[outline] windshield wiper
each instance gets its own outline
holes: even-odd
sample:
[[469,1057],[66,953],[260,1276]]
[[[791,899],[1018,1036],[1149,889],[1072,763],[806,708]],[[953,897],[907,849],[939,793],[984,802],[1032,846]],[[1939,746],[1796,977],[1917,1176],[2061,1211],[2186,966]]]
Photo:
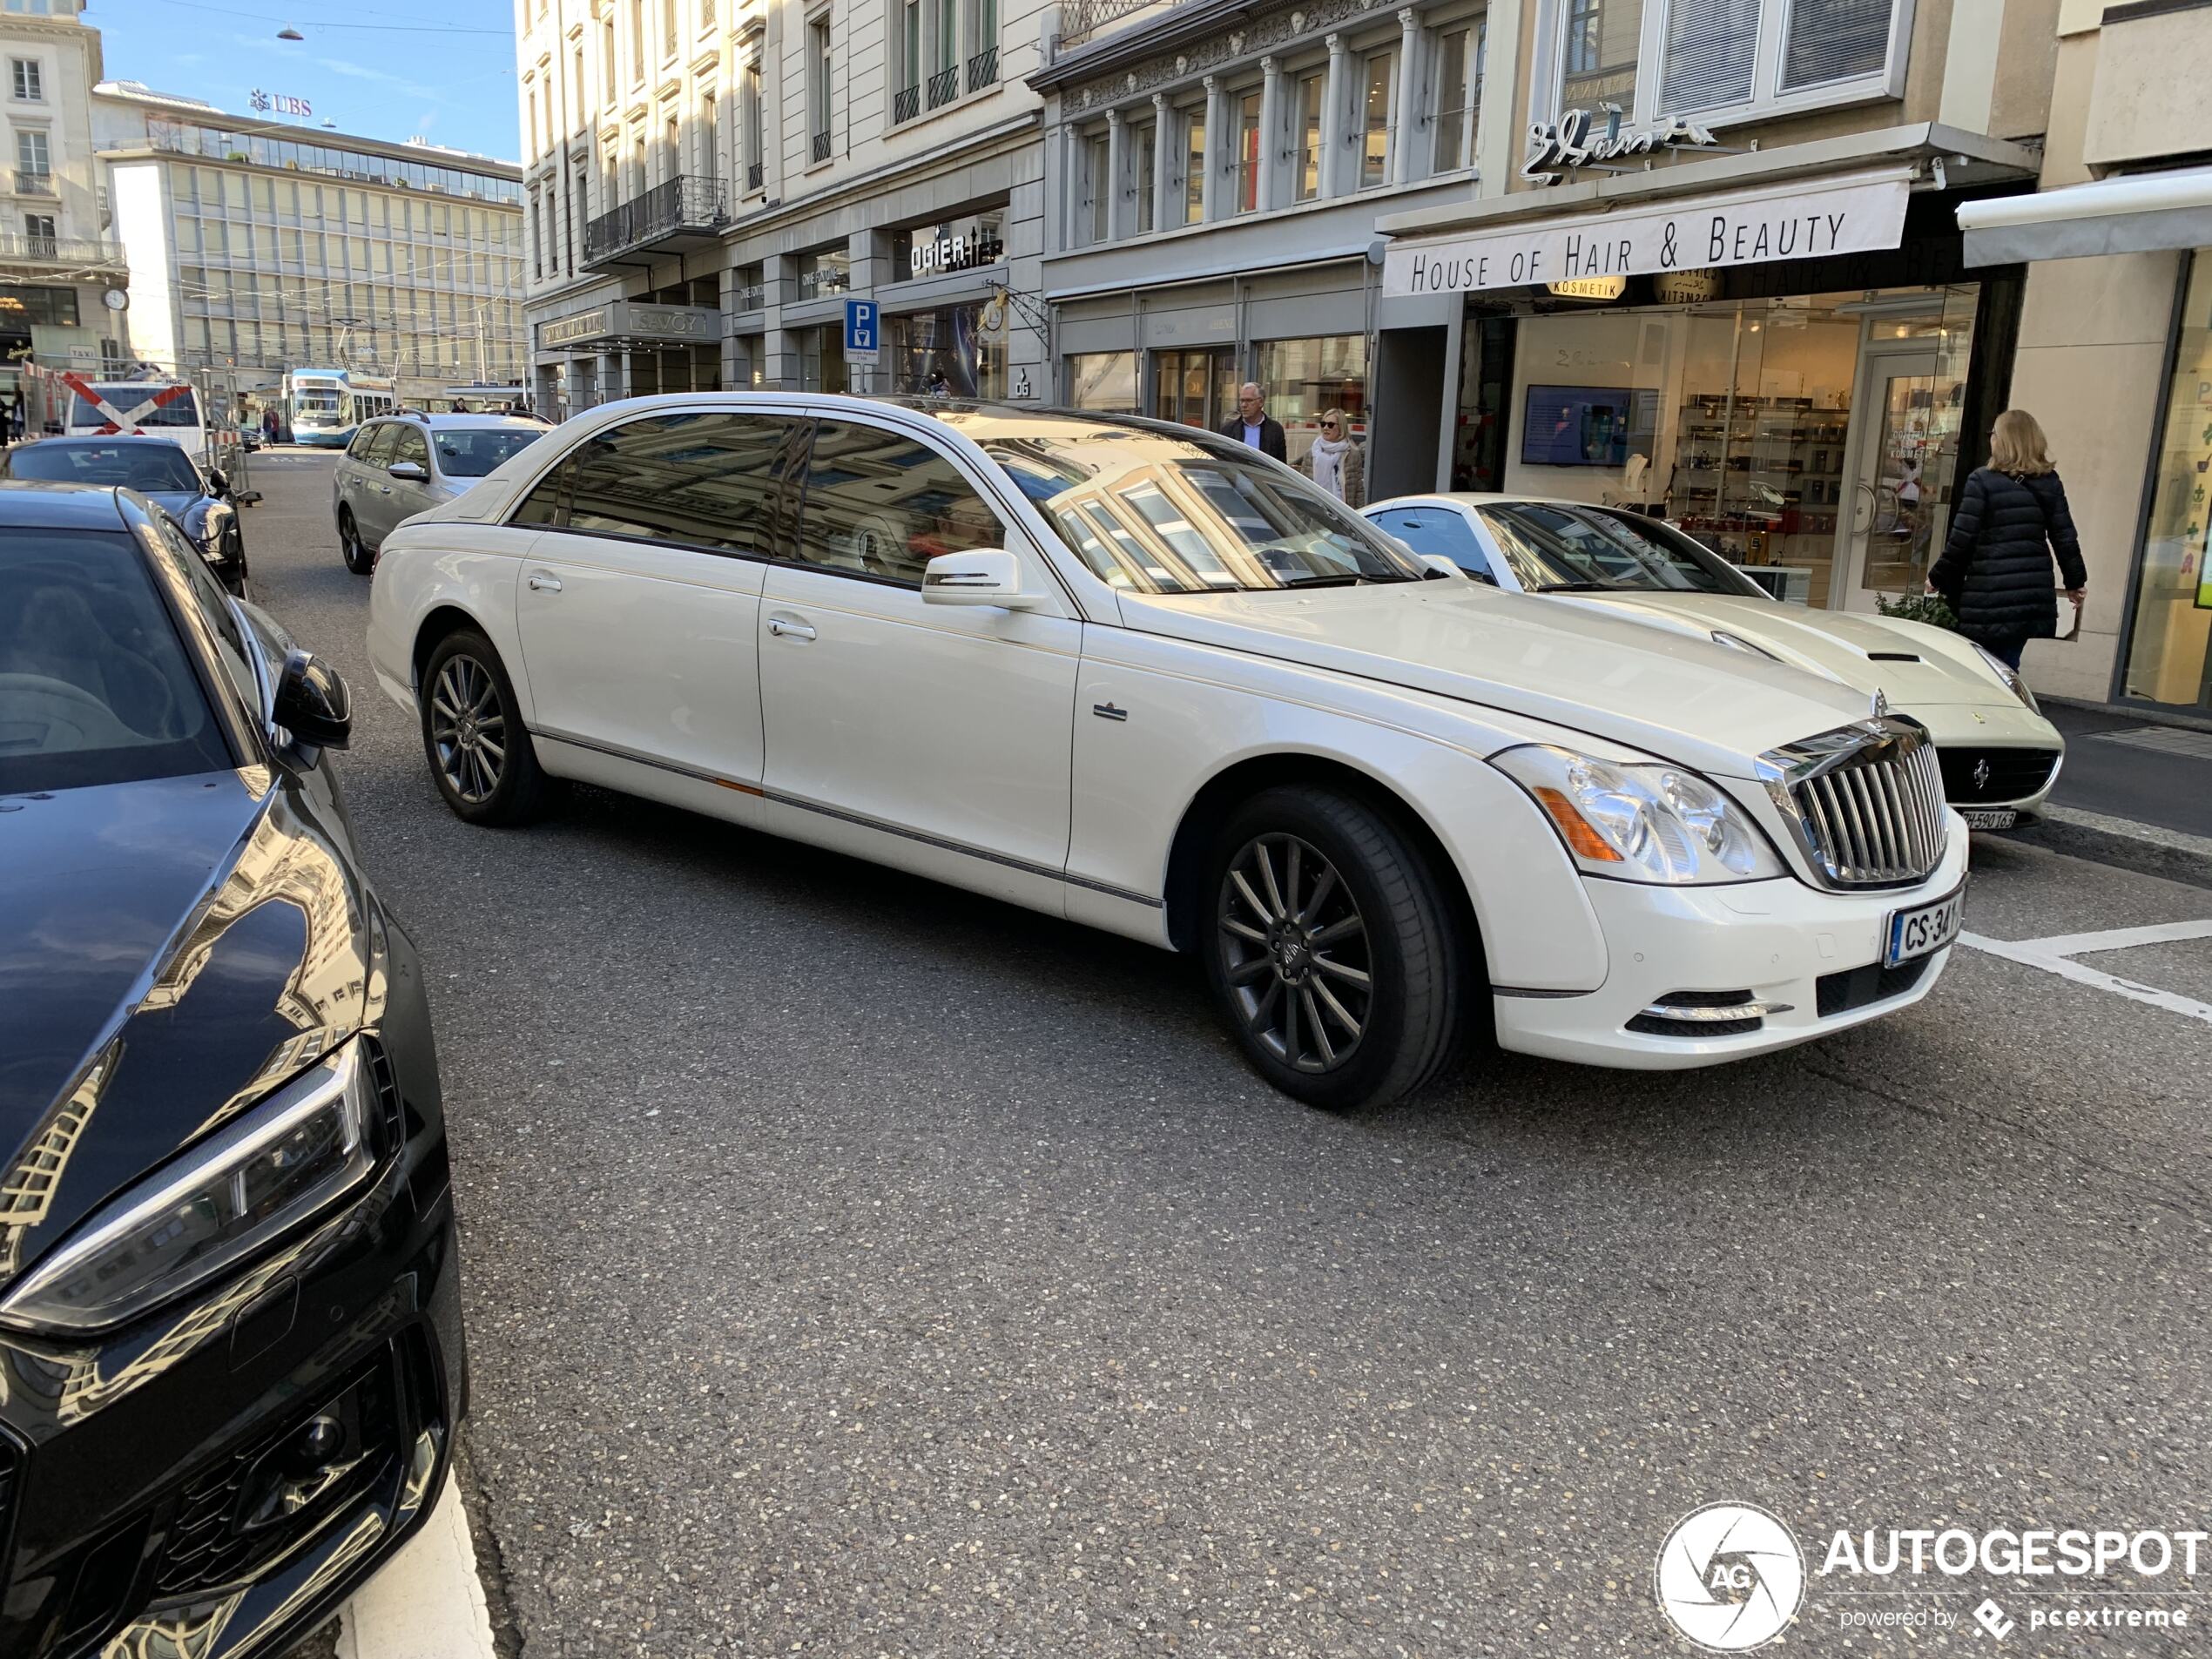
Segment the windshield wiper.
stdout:
[[1593,580],[1577,580],[1541,584],[1536,590],[1540,592],[1612,592],[1627,590],[1617,584]]

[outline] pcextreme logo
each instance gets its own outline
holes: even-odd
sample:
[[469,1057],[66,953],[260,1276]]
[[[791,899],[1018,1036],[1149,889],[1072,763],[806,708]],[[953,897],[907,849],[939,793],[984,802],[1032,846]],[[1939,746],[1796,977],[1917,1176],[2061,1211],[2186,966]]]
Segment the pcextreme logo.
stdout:
[[1773,1640],[1790,1624],[1804,1598],[1806,1574],[1804,1558],[1790,1528],[1774,1514],[1755,1506],[1719,1502],[1696,1510],[1676,1523],[1660,1549],[1655,1574],[1656,1595],[1663,1614],[1685,1638],[1710,1652],[1747,1652]]

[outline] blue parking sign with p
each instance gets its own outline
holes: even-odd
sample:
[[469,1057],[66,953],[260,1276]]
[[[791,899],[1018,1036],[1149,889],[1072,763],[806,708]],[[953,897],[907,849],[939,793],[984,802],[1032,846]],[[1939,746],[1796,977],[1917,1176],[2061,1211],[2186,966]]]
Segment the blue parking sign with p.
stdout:
[[846,306],[846,349],[848,353],[876,351],[879,347],[880,315],[878,303],[872,300],[847,300]]

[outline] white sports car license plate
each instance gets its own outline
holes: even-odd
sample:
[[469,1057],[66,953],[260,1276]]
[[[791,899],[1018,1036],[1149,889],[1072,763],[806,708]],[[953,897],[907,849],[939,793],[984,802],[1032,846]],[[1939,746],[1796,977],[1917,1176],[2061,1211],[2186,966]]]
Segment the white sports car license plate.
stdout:
[[2002,830],[2014,827],[2018,819],[2018,810],[2013,808],[1959,808],[1961,814],[1970,829],[1990,830]]
[[1893,967],[1945,948],[1958,936],[1962,921],[1964,887],[1933,903],[1915,909],[1892,913],[1889,920],[1884,967]]

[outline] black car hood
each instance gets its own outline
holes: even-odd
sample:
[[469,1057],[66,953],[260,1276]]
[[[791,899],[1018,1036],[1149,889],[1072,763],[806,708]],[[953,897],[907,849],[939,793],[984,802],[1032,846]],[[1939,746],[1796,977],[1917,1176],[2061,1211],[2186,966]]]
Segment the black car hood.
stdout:
[[0,799],[0,1281],[27,1267],[107,1198],[351,1035],[381,977],[363,894],[342,852],[343,828],[319,821],[314,804],[287,774],[254,768]]

